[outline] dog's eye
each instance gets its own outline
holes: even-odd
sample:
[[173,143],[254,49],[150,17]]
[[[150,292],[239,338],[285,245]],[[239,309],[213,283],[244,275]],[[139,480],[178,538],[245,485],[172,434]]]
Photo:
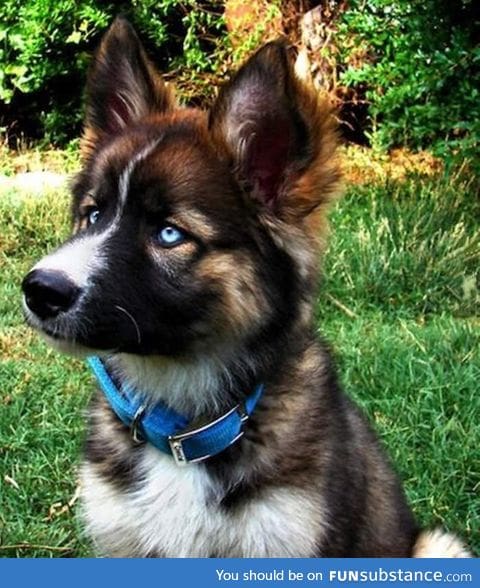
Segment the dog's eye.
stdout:
[[92,207],[89,211],[87,216],[88,222],[88,226],[90,226],[96,223],[100,215],[100,210],[96,207]]
[[185,234],[180,230],[173,226],[169,225],[159,230],[156,236],[156,241],[163,247],[174,247],[182,243],[185,239]]

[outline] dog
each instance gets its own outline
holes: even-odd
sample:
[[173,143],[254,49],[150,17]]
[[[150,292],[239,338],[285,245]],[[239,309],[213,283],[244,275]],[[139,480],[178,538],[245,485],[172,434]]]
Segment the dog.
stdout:
[[119,17],[105,34],[88,76],[85,130],[82,142],[83,168],[73,185],[73,235],[59,248],[36,264],[22,282],[26,320],[62,352],[87,354],[101,388],[91,402],[81,479],[82,511],[87,530],[99,555],[124,557],[469,557],[460,540],[444,532],[419,530],[394,471],[363,415],[340,389],[330,351],[316,336],[313,315],[319,260],[327,232],[326,213],[340,186],[336,131],[330,105],[295,75],[285,40],[265,44],[223,85],[209,112],[177,106],[172,89],[162,82],[129,22]]

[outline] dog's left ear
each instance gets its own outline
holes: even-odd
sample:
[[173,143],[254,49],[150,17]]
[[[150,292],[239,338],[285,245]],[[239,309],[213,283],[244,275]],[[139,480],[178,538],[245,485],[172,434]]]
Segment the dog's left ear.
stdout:
[[147,56],[140,41],[131,25],[122,17],[117,17],[104,36],[100,46],[95,55],[87,80],[85,134],[87,142],[94,142],[116,134],[129,125],[152,113],[162,113],[174,107],[173,95],[165,85]]
[[336,145],[336,134],[330,106],[312,89],[307,88],[295,75],[288,53],[285,41],[281,40],[267,44],[253,55],[221,91],[210,113],[210,127],[217,141],[224,145],[233,158],[238,179],[245,189],[270,212],[285,219],[304,217],[328,200],[337,187],[338,171],[334,153]]

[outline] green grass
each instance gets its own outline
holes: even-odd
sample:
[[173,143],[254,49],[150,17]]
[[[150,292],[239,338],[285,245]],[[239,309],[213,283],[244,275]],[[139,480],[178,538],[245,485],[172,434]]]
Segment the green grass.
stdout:
[[[480,357],[478,268],[480,255],[479,206],[473,186],[457,177],[449,180],[412,178],[401,184],[372,184],[350,190],[332,214],[332,239],[324,264],[325,272],[317,313],[319,329],[335,350],[344,386],[371,417],[404,481],[407,494],[421,522],[429,527],[438,524],[461,533],[475,550],[480,553],[480,440],[478,383],[480,379]],[[2,358],[0,377],[0,556],[88,556],[88,542],[83,540],[75,516],[75,505],[69,506],[76,489],[75,473],[82,441],[82,414],[93,382],[82,363],[53,353],[22,323],[19,284],[30,265],[68,233],[66,194],[46,194],[44,198],[5,193],[0,200],[0,347]]]
[[[68,199],[66,194],[47,194],[43,197],[7,193],[2,195],[0,201],[0,348],[2,360],[0,366],[0,556],[48,557],[57,555],[79,556],[88,554],[86,543],[82,542],[70,502],[74,496],[76,487],[75,472],[82,441],[82,412],[87,402],[91,381],[82,363],[53,352],[22,321],[19,284],[34,260],[42,256],[68,233]],[[18,549],[8,546],[26,545]]]

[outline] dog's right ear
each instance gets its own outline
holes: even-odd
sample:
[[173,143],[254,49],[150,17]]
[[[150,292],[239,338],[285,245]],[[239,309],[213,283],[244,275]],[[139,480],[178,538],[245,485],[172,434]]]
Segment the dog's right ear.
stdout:
[[173,95],[165,85],[147,57],[140,41],[131,25],[122,17],[117,17],[104,36],[94,58],[87,81],[87,100],[84,145],[88,152],[99,139],[116,134],[128,125],[151,113],[162,113],[174,107]]

